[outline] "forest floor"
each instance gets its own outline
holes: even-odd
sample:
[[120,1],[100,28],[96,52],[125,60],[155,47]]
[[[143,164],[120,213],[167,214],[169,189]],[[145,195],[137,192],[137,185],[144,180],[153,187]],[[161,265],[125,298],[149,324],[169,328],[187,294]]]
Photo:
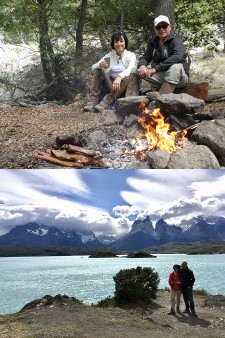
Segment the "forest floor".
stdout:
[[[7,338],[100,338],[146,338],[162,338],[166,337],[171,338],[178,337],[182,338],[186,337],[195,338],[205,337],[209,338],[214,337],[225,337],[225,297],[220,297],[220,301],[218,302],[217,296],[198,296],[196,294],[194,298],[196,307],[197,317],[187,314],[182,313],[174,315],[167,315],[170,308],[170,295],[169,291],[161,291],[158,292],[157,299],[151,304],[147,306],[127,309],[117,308],[103,308],[86,305],[70,298],[56,296],[51,302],[44,301],[43,298],[28,309],[14,314],[0,316],[0,338]],[[184,310],[183,301],[181,304],[181,312]]]

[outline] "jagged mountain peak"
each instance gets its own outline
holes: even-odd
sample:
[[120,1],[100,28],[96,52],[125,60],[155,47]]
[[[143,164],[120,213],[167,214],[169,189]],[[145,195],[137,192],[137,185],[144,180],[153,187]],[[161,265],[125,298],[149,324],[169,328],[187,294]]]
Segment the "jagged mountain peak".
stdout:
[[145,219],[141,219],[135,220],[132,226],[131,232],[133,233],[134,232],[140,231],[144,232],[148,234],[152,234],[154,231],[153,225],[151,221],[149,216],[148,215]]
[[149,216],[142,219],[138,219],[133,223],[132,228],[129,233],[119,238],[113,236],[107,236],[103,234],[97,237],[91,230],[74,229],[65,229],[62,224],[63,231],[59,228],[42,225],[32,222],[23,225],[17,226],[8,233],[0,237],[0,245],[22,245],[45,246],[67,246],[79,248],[86,248],[109,247],[122,250],[135,250],[144,249],[163,244],[170,243],[177,243],[181,242],[192,243],[202,241],[225,241],[225,218],[212,216],[206,218],[202,215],[189,220],[185,220],[178,226],[170,225],[162,218],[157,221],[154,228]]

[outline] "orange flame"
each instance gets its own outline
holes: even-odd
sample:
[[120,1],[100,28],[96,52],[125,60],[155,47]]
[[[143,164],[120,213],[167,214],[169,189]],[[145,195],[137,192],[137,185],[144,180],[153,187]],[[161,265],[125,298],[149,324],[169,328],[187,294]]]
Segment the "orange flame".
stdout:
[[[140,108],[144,113],[138,118],[138,122],[142,127],[144,129],[141,137],[137,139],[137,143],[135,146],[135,154],[142,152],[147,153],[148,151],[157,149],[166,150],[170,153],[178,149],[182,149],[182,144],[189,140],[184,136],[188,133],[186,129],[179,131],[171,131],[171,125],[165,121],[165,117],[161,114],[159,108],[154,109],[153,111],[149,111],[144,102],[141,101]],[[141,138],[143,139],[143,135],[146,141],[147,140],[146,144],[142,144]]]

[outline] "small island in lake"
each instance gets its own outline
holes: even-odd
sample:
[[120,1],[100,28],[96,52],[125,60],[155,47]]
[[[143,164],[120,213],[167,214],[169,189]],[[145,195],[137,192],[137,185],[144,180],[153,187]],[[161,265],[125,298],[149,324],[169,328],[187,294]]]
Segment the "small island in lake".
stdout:
[[117,255],[118,254],[112,251],[97,251],[93,253],[88,257],[91,258],[103,258],[118,257]]
[[143,251],[140,251],[136,252],[132,252],[127,255],[127,258],[158,258],[156,257],[158,256],[152,255],[150,253]]

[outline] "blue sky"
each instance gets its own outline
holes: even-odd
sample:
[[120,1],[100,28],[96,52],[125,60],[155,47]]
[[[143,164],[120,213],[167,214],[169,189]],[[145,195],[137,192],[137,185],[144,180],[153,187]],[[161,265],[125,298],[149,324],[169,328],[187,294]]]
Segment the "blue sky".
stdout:
[[225,217],[225,174],[223,170],[138,170],[124,169],[102,170],[94,169],[90,170],[56,169],[50,170],[46,169],[38,170],[12,170],[2,169],[0,173],[1,177],[0,190],[0,235],[5,234],[17,225],[21,225],[31,222],[53,226],[57,226],[62,229],[91,229],[95,234],[122,235],[130,231],[133,220],[144,218],[149,215],[153,223],[162,218],[170,224],[178,225],[182,221],[188,220],[193,217],[200,215],[213,215]]

